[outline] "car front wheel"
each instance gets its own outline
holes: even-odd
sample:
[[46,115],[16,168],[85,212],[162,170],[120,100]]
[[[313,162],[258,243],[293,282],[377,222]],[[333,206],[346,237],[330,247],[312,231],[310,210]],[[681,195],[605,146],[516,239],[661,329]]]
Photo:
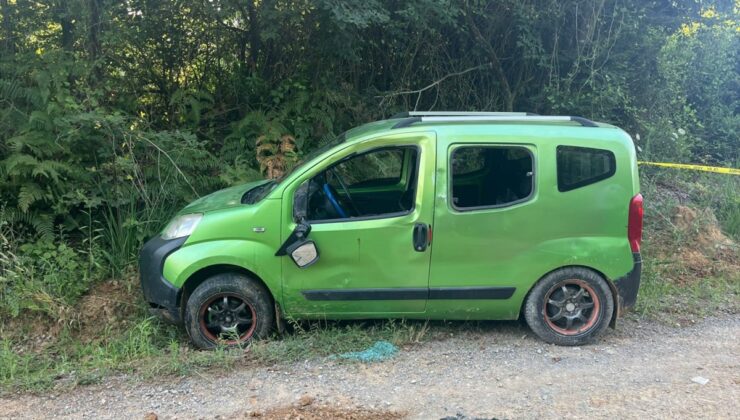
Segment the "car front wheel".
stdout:
[[525,319],[532,330],[544,341],[559,345],[572,346],[586,344],[592,342],[607,329],[614,310],[613,295],[605,279],[593,271],[578,266],[557,270],[547,275],[534,286],[525,303]]
[[244,344],[255,338],[268,336],[275,322],[271,296],[262,284],[247,276],[235,273],[222,273],[208,279],[198,286],[187,301],[185,315],[185,325],[189,336],[196,347],[203,349],[211,349],[218,345],[235,346]]

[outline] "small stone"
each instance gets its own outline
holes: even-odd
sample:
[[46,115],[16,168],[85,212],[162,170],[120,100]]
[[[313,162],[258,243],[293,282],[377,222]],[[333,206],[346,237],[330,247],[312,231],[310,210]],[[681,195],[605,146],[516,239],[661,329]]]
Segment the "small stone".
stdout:
[[144,420],[158,420],[158,417],[156,413],[150,412],[144,416]]
[[314,402],[314,398],[308,395],[304,395],[299,398],[298,402],[299,406],[305,407],[306,406],[310,405]]
[[691,381],[700,385],[706,385],[709,381],[710,380],[706,378],[701,376],[697,376],[692,378],[691,377]]

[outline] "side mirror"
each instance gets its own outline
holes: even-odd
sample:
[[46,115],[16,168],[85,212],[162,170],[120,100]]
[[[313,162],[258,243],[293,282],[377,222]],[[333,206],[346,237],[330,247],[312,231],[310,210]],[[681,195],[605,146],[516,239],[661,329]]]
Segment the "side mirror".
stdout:
[[291,255],[291,250],[295,250],[299,246],[308,242],[314,243],[312,241],[308,241],[307,238],[311,230],[311,225],[303,219],[296,226],[291,234],[275,253],[275,256]]
[[316,262],[319,258],[319,253],[315,243],[309,240],[297,242],[288,247],[287,252],[295,264],[300,268],[305,268]]

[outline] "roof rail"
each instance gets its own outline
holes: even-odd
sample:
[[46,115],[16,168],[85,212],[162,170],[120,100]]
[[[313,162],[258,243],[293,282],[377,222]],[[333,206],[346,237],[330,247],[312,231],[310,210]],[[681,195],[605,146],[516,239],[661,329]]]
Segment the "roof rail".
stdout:
[[411,111],[407,112],[401,112],[393,115],[388,119],[395,119],[413,117],[428,117],[435,116],[439,117],[444,116],[529,116],[535,116],[539,114],[527,112],[477,112],[455,111]]
[[582,117],[574,116],[566,116],[512,115],[471,116],[467,115],[459,116],[414,116],[403,119],[393,126],[392,129],[402,128],[407,127],[419,122],[515,122],[576,122],[585,127],[598,127],[598,125],[592,121]]

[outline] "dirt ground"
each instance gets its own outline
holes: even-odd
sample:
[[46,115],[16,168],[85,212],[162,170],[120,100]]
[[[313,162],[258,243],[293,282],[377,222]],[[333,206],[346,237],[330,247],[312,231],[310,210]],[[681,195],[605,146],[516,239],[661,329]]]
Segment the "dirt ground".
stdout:
[[689,327],[677,328],[628,318],[616,331],[611,331],[596,345],[570,348],[548,345],[533,337],[529,330],[516,322],[485,323],[479,332],[465,332],[400,350],[398,356],[380,363],[366,364],[317,359],[289,365],[207,374],[142,383],[129,376],[112,378],[101,384],[42,395],[16,394],[0,399],[0,418],[161,418],[366,419],[405,418],[433,419],[602,417],[617,418],[735,418],[740,410],[740,314],[705,320]]

